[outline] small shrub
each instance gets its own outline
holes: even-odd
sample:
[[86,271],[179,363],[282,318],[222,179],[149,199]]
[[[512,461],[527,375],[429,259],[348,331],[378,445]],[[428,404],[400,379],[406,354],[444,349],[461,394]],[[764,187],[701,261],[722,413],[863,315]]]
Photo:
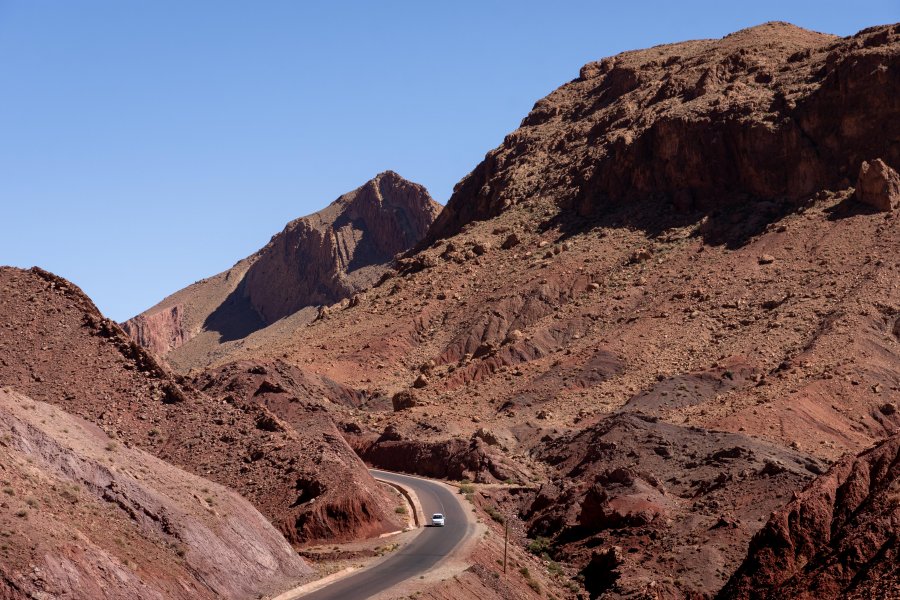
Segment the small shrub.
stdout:
[[539,536],[528,543],[527,550],[533,554],[540,556],[548,554],[551,548],[551,541],[545,537]]
[[494,505],[490,505],[485,508],[485,512],[496,522],[500,524],[505,524],[505,518]]
[[15,490],[11,487],[4,487],[2,491],[3,491],[4,494],[11,496],[15,495]]
[[117,447],[117,443],[115,441],[111,441],[106,444],[105,449],[106,451],[110,451],[110,452],[114,451]]
[[460,484],[459,489],[459,493],[465,495],[471,494],[475,492],[475,487],[471,484],[467,484],[463,483],[465,484]]
[[23,518],[27,518],[28,514],[28,511],[24,509],[19,509],[15,514],[16,517]]
[[408,513],[406,507],[401,505],[402,506],[397,506],[395,509],[395,513],[400,515],[404,515]]

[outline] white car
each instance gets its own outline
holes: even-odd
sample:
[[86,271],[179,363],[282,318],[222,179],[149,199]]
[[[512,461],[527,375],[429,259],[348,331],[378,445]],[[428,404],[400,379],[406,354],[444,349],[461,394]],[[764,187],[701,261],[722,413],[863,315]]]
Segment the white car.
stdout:
[[445,526],[445,519],[443,514],[439,513],[434,513],[431,520],[432,526],[441,527]]

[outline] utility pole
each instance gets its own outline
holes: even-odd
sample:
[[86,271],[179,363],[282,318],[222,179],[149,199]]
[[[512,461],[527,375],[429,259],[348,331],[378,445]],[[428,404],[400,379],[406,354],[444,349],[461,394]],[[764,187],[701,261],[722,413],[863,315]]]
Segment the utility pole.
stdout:
[[508,544],[509,522],[509,517],[503,520],[505,525],[504,538],[504,545],[503,568],[504,577],[507,572],[507,552]]

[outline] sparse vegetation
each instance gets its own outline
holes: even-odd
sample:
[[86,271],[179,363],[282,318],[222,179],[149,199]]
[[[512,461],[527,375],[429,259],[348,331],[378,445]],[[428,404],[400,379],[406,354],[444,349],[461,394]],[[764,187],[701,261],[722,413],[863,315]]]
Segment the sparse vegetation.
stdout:
[[375,547],[374,552],[376,556],[382,556],[388,553],[393,552],[399,548],[399,544],[395,543],[391,543],[384,546]]
[[564,573],[562,566],[558,562],[550,560],[547,567],[549,573],[554,576],[562,576]]
[[540,583],[533,578],[529,570],[526,566],[522,566],[519,570],[520,574],[525,578],[526,583],[531,589],[537,593],[541,593],[541,588]]
[[474,493],[475,489],[474,485],[467,483],[462,483],[459,487],[459,493],[465,495],[469,495]]
[[111,441],[106,444],[105,449],[105,450],[110,452],[115,451],[117,447],[117,443],[115,441]]
[[505,518],[496,507],[492,505],[487,505],[484,510],[496,523],[503,524],[505,523]]
[[530,541],[526,547],[529,552],[538,556],[548,555],[551,548],[551,542],[547,537],[538,536],[538,537]]

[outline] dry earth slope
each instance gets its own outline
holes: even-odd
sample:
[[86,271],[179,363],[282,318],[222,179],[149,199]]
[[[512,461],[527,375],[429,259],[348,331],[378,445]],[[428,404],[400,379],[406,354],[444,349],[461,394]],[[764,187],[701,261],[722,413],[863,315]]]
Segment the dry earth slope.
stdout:
[[492,482],[509,478],[541,488],[534,493],[494,494],[489,500],[518,509],[523,528],[550,537],[548,551],[578,572],[592,595],[684,597],[715,594],[734,572],[751,537],[791,494],[847,452],[856,453],[897,430],[900,395],[900,222],[895,171],[900,162],[900,25],[877,26],[845,39],[770,22],[717,40],[693,41],[626,53],[584,66],[579,77],[538,102],[516,130],[461,182],[422,243],[398,262],[394,273],[353,302],[333,305],[319,319],[268,338],[265,346],[237,348],[217,362],[279,360],[359,391],[370,402],[328,408],[365,459],[384,467]]
[[137,449],[115,443],[97,427],[44,402],[38,402],[7,389],[0,389],[0,483],[3,487],[0,502],[0,598],[244,598],[277,591],[312,573],[279,533],[248,502],[226,488],[180,470]]
[[320,539],[348,539],[375,535],[398,528],[394,500],[381,489],[329,421],[311,421],[301,429],[291,427],[254,400],[226,394],[214,398],[191,387],[186,380],[172,375],[149,354],[125,336],[116,324],[102,317],[91,301],[73,284],[39,269],[24,271],[3,266],[0,277],[0,384],[35,400],[46,402],[97,425],[117,443],[140,449],[191,472],[230,487],[249,500],[292,542],[300,543]]

